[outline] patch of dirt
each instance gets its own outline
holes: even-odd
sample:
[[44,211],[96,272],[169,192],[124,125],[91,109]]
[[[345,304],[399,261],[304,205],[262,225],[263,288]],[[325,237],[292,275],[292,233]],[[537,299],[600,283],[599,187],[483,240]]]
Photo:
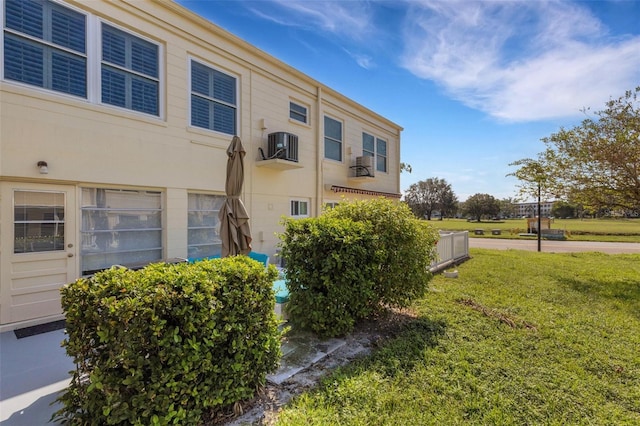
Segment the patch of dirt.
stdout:
[[221,425],[232,426],[258,425],[265,426],[275,424],[280,409],[296,396],[312,389],[318,385],[320,381],[338,367],[346,365],[355,359],[369,354],[386,340],[395,336],[409,322],[415,319],[415,314],[408,310],[387,310],[376,319],[364,321],[356,326],[355,330],[349,335],[341,338],[347,342],[342,346],[316,363],[298,373],[279,385],[269,383],[259,391],[257,396],[251,400],[238,403],[206,422],[206,426],[217,426]]

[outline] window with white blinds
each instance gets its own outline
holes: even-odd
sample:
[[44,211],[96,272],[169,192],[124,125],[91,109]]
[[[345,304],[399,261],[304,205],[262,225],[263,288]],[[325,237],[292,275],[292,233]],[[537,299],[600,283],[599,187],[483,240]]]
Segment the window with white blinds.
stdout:
[[[50,0],[4,0],[3,41],[3,78],[6,80],[83,98],[95,103],[102,103],[156,116],[160,116],[160,45],[105,22],[94,16]],[[100,40],[100,50],[94,53],[86,47],[95,39]],[[100,69],[99,73],[90,73],[91,69]]]
[[152,43],[103,23],[102,28],[101,92],[102,102],[120,107],[158,116],[159,108],[159,69],[158,46]]
[[236,78],[217,70],[195,61],[191,61],[191,126],[212,130],[235,136],[237,127],[237,94],[237,82]]
[[4,50],[4,79],[10,80],[84,98],[87,96],[86,16],[59,4],[48,1],[5,0]]

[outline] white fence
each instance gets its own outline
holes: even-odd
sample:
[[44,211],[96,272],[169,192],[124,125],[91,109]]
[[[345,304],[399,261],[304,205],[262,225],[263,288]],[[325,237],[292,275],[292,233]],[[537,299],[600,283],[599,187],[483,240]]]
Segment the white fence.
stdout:
[[440,231],[440,238],[437,244],[437,257],[430,267],[431,272],[437,272],[456,262],[469,258],[469,238],[468,231],[456,232],[452,232]]

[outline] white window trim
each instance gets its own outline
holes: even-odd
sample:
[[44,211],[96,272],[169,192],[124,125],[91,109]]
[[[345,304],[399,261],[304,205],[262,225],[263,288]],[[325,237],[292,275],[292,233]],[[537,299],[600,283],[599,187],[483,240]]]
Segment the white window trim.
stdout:
[[[85,45],[86,51],[84,55],[87,60],[87,98],[82,97],[49,89],[11,80],[5,80],[4,73],[4,31],[13,32],[15,31],[5,27],[5,2],[0,0],[0,58],[2,58],[0,69],[0,80],[4,83],[24,88],[46,94],[52,94],[69,99],[78,100],[86,102],[89,98],[90,94],[90,89],[89,78],[91,77],[89,69],[92,58],[90,51],[91,44],[88,36]],[[51,2],[83,15],[86,17],[86,30],[88,34],[91,20],[92,22],[92,16],[86,11],[59,0],[48,0]],[[24,38],[36,40],[42,44],[42,40],[33,37],[25,34]],[[50,43],[44,42],[45,46]],[[73,52],[77,55],[79,53]],[[61,50],[65,50],[63,47]]]
[[[375,132],[371,132],[363,129],[362,134],[366,134],[374,138],[373,143],[374,143],[373,150],[374,148],[373,154],[375,169],[376,173],[382,173],[389,174],[389,143],[388,139],[377,136]],[[378,152],[378,148],[377,144],[378,140],[384,141],[386,145],[387,149],[387,154],[385,155],[386,161],[386,170],[379,170],[377,167]],[[365,155],[364,148],[361,141],[362,155]]]
[[[294,124],[307,127],[311,127],[311,120],[310,115],[311,117],[311,111],[310,106],[306,103],[298,100],[294,98],[289,98],[288,118],[290,123]],[[290,117],[291,111],[291,102],[301,107],[306,108],[306,121],[304,122],[295,119]]]
[[[219,229],[219,224],[214,226],[191,227],[187,223],[187,234],[191,230],[199,228],[204,229],[215,229],[218,234],[219,244],[222,248],[222,240],[220,240]],[[222,194],[211,193],[205,192],[188,192],[188,198],[193,195],[202,195],[216,197],[226,197]],[[209,243],[200,244],[190,243],[189,239],[189,235],[187,235],[187,255],[190,248],[194,247],[210,245],[218,245],[218,241],[215,242],[215,244]],[[187,214],[196,211],[216,211],[216,210],[201,210],[191,209],[187,205]],[[219,212],[222,207],[221,208],[217,210]]]
[[323,209],[335,208],[338,204],[346,202],[344,200],[340,201],[330,200],[325,200],[323,203]]
[[241,125],[240,120],[240,75],[214,64],[192,55],[187,55],[187,73],[186,77],[188,113],[187,122],[187,130],[194,131],[204,132],[207,134],[215,134],[223,137],[228,138],[229,134],[214,130],[191,125],[192,119],[191,100],[192,92],[191,88],[192,62],[196,62],[202,65],[217,71],[235,78],[236,82],[235,86],[236,94],[236,103],[235,108],[236,114],[236,135],[240,136]]
[[[289,216],[293,218],[306,218],[310,217],[310,209],[311,203],[309,199],[299,198],[291,198],[289,204]],[[306,203],[307,207],[307,214],[305,215],[297,214],[299,215],[294,215],[292,211],[292,204],[293,202],[302,203]]]
[[[144,187],[126,187],[118,186],[89,185],[85,186],[80,186],[77,191],[79,214],[78,218],[80,219],[77,228],[78,238],[83,239],[82,234],[91,231],[82,229],[82,217],[84,209],[91,210],[83,205],[83,189],[98,189],[130,192],[147,192],[158,193],[160,197],[159,204],[159,208],[135,208],[132,210],[146,210],[160,212],[160,228],[139,228],[149,231],[160,231],[161,235],[160,241],[161,245],[159,248],[147,250],[160,250],[160,259],[166,257],[167,245],[167,221],[166,216],[167,210],[166,199],[166,190],[160,189],[155,189]],[[83,253],[84,247],[80,243],[79,248],[79,266],[81,274],[84,266],[84,256],[88,254]],[[117,250],[111,253],[125,253],[127,250]],[[121,210],[114,207],[112,210]]]
[[[91,78],[95,78],[95,102],[104,107],[139,115],[147,117],[156,117],[161,119],[165,119],[165,77],[164,44],[143,35],[130,30],[125,27],[104,19],[96,17],[97,22],[94,29],[95,38],[89,35],[89,39],[97,40],[94,46],[96,50],[93,62],[96,69],[90,75]],[[102,27],[103,23],[107,25],[148,42],[158,47],[158,83],[159,87],[158,94],[158,116],[138,111],[109,104],[102,103],[101,98],[101,90],[102,48]]]
[[[322,131],[322,138],[323,160],[332,161],[338,163],[344,163],[345,159],[345,124],[344,120],[339,119],[329,114],[323,114]],[[326,117],[341,123],[341,138],[340,142],[341,146],[341,151],[340,160],[333,159],[326,156],[326,148],[325,141],[326,137],[326,132],[324,120],[325,116]]]
[[[19,82],[5,79],[4,72],[4,61],[0,69],[0,81],[5,84],[23,88],[40,93],[97,105],[101,107],[156,120],[166,120],[165,96],[165,47],[163,43],[130,30],[115,23],[101,18],[75,6],[59,0],[48,0],[61,6],[86,16],[86,45],[87,71],[87,97],[85,98]],[[158,46],[158,81],[159,85],[158,96],[158,116],[108,104],[101,103],[101,48],[102,44],[101,27],[102,23],[106,24]],[[5,3],[0,0],[0,57],[4,58]]]

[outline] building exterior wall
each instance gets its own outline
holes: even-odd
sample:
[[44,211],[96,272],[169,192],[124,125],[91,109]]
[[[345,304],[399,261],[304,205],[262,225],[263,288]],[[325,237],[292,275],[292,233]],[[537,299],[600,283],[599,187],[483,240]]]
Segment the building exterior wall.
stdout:
[[[399,198],[400,150],[401,127],[356,103],[174,3],[145,1],[54,1],[87,16],[87,52],[88,95],[85,99],[11,80],[0,69],[0,289],[0,328],[49,320],[60,314],[57,290],[60,285],[81,276],[82,248],[86,243],[81,234],[87,188],[161,193],[162,258],[188,257],[188,200],[192,194],[224,195],[227,156],[226,151],[233,135],[192,126],[190,119],[190,66],[192,59],[237,79],[237,132],[245,148],[245,179],[242,196],[251,218],[254,251],[276,254],[281,217],[291,215],[291,200],[308,202],[308,216],[317,216],[326,202],[340,202],[343,198],[367,198],[383,195]],[[159,116],[136,112],[102,103],[96,86],[100,73],[98,30],[103,23],[148,40],[159,47]],[[65,250],[49,260],[46,253],[14,253],[14,196],[23,189],[31,191],[58,191],[65,194]],[[387,172],[376,171],[375,177],[353,177],[355,158],[363,153],[363,131],[387,142]],[[298,162],[262,159],[260,148],[267,154],[267,135],[274,132],[287,132],[298,136]],[[324,159],[324,116],[341,121],[343,130],[342,161]],[[307,124],[289,118],[289,102],[307,107]],[[48,173],[42,175],[36,165],[40,161],[47,161]],[[55,269],[58,278],[47,284],[48,271]],[[58,266],[47,269],[44,262],[58,262]],[[3,26],[2,38],[11,33]],[[45,298],[48,308],[39,309]],[[17,282],[30,282],[18,289]],[[46,287],[46,294],[38,290]]]
[[[516,217],[535,217],[538,215],[537,206],[538,206],[537,202],[528,202],[526,203],[518,203],[514,205],[515,209],[515,213]],[[540,204],[541,213],[541,217],[547,217],[551,216],[551,211],[553,207],[554,202],[550,201],[542,201]]]

